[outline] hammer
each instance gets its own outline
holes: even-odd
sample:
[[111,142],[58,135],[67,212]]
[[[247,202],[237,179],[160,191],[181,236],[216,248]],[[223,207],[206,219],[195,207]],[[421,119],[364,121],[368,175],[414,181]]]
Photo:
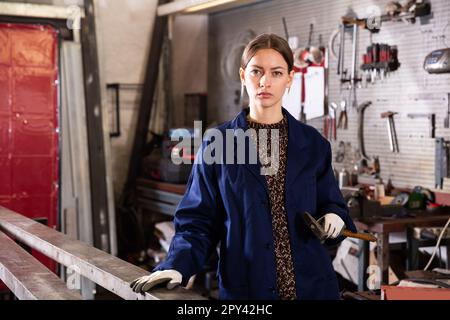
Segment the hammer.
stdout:
[[[327,239],[327,234],[320,223],[315,219],[307,212],[305,212],[303,217],[306,224],[322,243],[323,242]],[[357,238],[362,240],[374,242],[377,240],[376,237],[371,234],[365,233],[355,233],[344,229],[341,233],[340,235],[346,236],[346,237]]]
[[399,152],[398,142],[395,128],[394,119],[394,115],[398,113],[396,112],[389,111],[381,113],[381,118],[385,118],[387,119],[388,129],[388,133],[390,144],[390,148],[392,152]]

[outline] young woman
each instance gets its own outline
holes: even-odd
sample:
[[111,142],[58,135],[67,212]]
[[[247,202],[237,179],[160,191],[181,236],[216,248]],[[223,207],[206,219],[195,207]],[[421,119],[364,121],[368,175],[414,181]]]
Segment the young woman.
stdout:
[[[329,237],[324,244],[339,243],[343,238],[340,234],[344,227],[356,231],[334,177],[331,165],[331,145],[315,129],[296,120],[281,105],[283,94],[290,88],[293,78],[293,54],[287,42],[276,34],[262,34],[250,42],[244,50],[240,71],[240,79],[249,96],[250,106],[238,114],[236,118],[216,128],[226,136],[226,131],[240,132],[253,129],[258,133],[266,129],[268,141],[261,139],[262,135],[250,135],[244,144],[246,151],[257,150],[258,161],[241,163],[206,163],[198,160],[194,165],[185,194],[176,211],[174,222],[176,231],[166,260],[157,266],[150,275],[137,279],[130,284],[135,292],[143,292],[162,282],[166,282],[169,289],[181,284],[185,286],[191,276],[201,271],[212,251],[220,244],[218,272],[220,299],[339,299],[337,279],[327,250],[302,221],[305,210],[317,219],[321,218]],[[212,141],[205,140],[197,156],[197,160]],[[266,156],[273,151],[278,155],[275,160],[267,161]],[[232,145],[235,151],[243,144],[235,141]],[[263,174],[263,169],[268,166],[276,168]],[[224,147],[224,154],[234,150]],[[277,144],[270,143],[275,137]]]

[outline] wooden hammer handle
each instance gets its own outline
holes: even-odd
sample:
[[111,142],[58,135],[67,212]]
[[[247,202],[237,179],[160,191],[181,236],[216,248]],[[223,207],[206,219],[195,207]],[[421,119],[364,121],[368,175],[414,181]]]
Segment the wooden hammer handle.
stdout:
[[348,230],[344,230],[342,233],[342,235],[348,237],[361,239],[367,241],[375,242],[377,240],[376,237],[371,234],[367,233],[355,233]]

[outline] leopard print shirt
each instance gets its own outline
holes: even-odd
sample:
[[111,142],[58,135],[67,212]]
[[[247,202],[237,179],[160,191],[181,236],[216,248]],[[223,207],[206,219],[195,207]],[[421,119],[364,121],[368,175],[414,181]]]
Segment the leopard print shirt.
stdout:
[[271,139],[272,131],[269,129],[278,129],[279,141],[279,161],[278,170],[272,174],[265,175],[269,191],[271,208],[273,237],[274,237],[274,246],[276,261],[277,280],[278,294],[281,299],[286,300],[296,299],[296,285],[290,237],[288,229],[287,216],[285,205],[285,185],[287,158],[288,134],[288,123],[287,118],[285,114],[282,120],[273,124],[263,124],[252,121],[247,117],[249,128],[255,129],[256,134],[260,132],[259,129],[267,129],[267,146],[259,145],[260,135],[251,135],[253,141],[257,147],[259,158],[263,167],[270,166]]

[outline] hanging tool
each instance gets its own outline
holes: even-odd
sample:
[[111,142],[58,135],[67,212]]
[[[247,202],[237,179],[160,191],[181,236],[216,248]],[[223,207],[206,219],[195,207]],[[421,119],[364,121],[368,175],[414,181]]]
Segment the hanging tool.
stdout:
[[349,89],[347,105],[357,108],[356,89],[357,83],[363,79],[357,77],[357,53],[358,31],[358,25],[356,24],[351,25],[353,35],[352,44],[352,58],[351,73],[349,78],[346,77],[346,69],[344,69],[344,61],[343,63],[345,53],[344,49],[345,37],[345,30],[347,27],[344,21],[341,32],[342,34],[342,42],[340,46],[340,54],[339,71],[341,74],[341,88],[343,83],[349,83],[348,88]]
[[[317,238],[323,243],[327,238],[327,234],[319,220],[314,219],[308,212],[304,212],[303,218],[305,223]],[[355,233],[350,231],[346,229],[343,229],[340,235],[352,238],[360,239],[366,241],[374,242],[377,240],[375,236],[371,234],[367,233]]]
[[340,75],[341,83],[346,76],[347,70],[344,70],[344,66],[345,48],[345,28],[346,28],[344,24],[340,24],[340,37],[339,52],[338,61],[337,74]]
[[305,99],[305,88],[304,81],[305,83],[304,73],[302,73],[302,84],[301,101],[301,105],[300,120],[301,122],[306,124],[306,115],[304,111]]
[[332,102],[330,106],[330,111],[332,130],[333,138],[336,142],[337,139],[336,124],[337,107],[338,107],[336,103]]
[[449,152],[450,148],[449,147],[449,141],[445,141],[441,136],[440,138],[436,138],[435,153],[435,188],[438,188],[442,189],[443,187],[444,178],[450,177],[449,168],[450,170],[449,161],[450,157]]
[[397,46],[391,46],[387,44],[379,43],[374,43],[367,47],[366,52],[363,56],[363,63],[360,68],[364,71],[366,82],[371,81],[369,82],[373,83],[378,79],[383,80],[392,72],[398,69],[400,65],[398,58],[398,51]]
[[[324,47],[322,47],[310,46],[309,49],[308,61],[314,66],[314,65],[319,66],[317,65],[322,65],[324,61],[324,56],[325,54]],[[319,43],[321,42],[320,37],[321,39],[321,34],[319,37]]]
[[285,17],[282,17],[282,20],[285,33],[286,40],[289,41],[289,35],[286,21]]
[[367,87],[367,83],[372,80],[371,79],[372,65],[372,54],[371,50],[372,46],[368,46],[370,47],[367,47],[366,52],[362,57],[363,61],[361,68],[363,70],[363,74],[364,74],[362,78],[363,82],[363,87]]
[[379,44],[377,43],[373,43],[368,49],[369,59],[370,63],[369,67],[370,71],[370,81],[372,84],[376,82],[375,81],[378,75],[378,71],[375,65],[378,62],[379,58]]
[[305,61],[307,61],[309,66],[318,66],[323,65],[325,56],[325,47],[322,46],[322,35],[319,35],[319,46],[313,46],[312,43],[313,32],[314,24],[312,23],[311,22],[310,26],[307,46],[304,50],[303,55]]
[[448,109],[446,118],[444,120],[444,128],[449,128],[450,126],[450,93],[448,93]]
[[381,113],[381,118],[386,119],[387,119],[388,134],[389,138],[391,152],[398,153],[399,153],[399,150],[397,137],[396,133],[394,119],[394,115],[398,113],[396,112],[389,111]]
[[379,72],[381,81],[382,81],[386,78],[387,72],[387,68],[388,68],[387,64],[388,60],[388,49],[386,44],[380,44],[380,60],[378,68],[379,68]]
[[[356,67],[357,59],[356,55],[358,39],[358,25],[352,25],[353,30],[352,51],[352,62],[351,69],[350,78],[346,78],[342,71],[344,67],[342,63],[341,68],[341,85],[347,82],[349,83],[348,90],[349,88],[347,105],[351,106],[355,109],[357,105],[356,94],[356,83],[362,80],[357,78],[356,73]],[[345,31],[345,25],[344,28]]]
[[312,41],[313,29],[314,26],[311,22],[309,30],[308,41],[304,47],[297,50],[296,57],[300,62],[300,67],[305,68],[311,65],[320,65],[323,61],[323,52],[318,48],[311,45]]
[[[339,25],[339,31],[334,32],[331,38],[330,37],[329,45],[331,53],[334,57],[333,47],[335,39],[339,33],[340,39],[338,57],[337,74],[340,75],[340,80],[341,84],[340,89],[342,90],[343,84],[348,83],[347,87],[349,90],[347,105],[357,108],[356,89],[357,83],[363,79],[357,77],[357,55],[358,29],[359,25],[355,19],[347,19],[347,17],[342,17],[342,24]],[[345,57],[345,33],[348,28],[352,28],[352,58],[351,73],[349,77],[347,77],[347,70],[345,67],[344,59]]]
[[[323,66],[324,74],[324,106],[328,105],[329,91],[329,75],[328,77],[329,69],[329,53],[326,48],[327,47],[323,46],[322,39],[322,34],[320,34],[319,37],[319,49],[323,54],[322,62]],[[336,112],[335,115],[336,117]]]
[[357,107],[358,117],[358,144],[362,159],[369,161],[371,160],[366,154],[365,150],[364,141],[364,112],[366,108],[372,104],[372,102],[370,101],[366,101]]
[[[307,70],[309,63],[305,59],[305,51],[307,51],[307,48],[298,48],[294,50],[294,68],[293,68],[295,72],[299,72],[301,75],[301,95],[300,102],[301,110],[299,118],[300,122],[306,123],[306,115],[304,111],[305,97],[305,79],[304,75]],[[286,39],[290,40],[289,39],[288,27],[287,26],[286,19],[283,17],[282,19],[285,32]]]
[[336,129],[336,116],[337,104],[333,102],[328,106],[328,114],[325,118],[325,125],[324,129],[325,133],[325,137],[330,141],[335,140],[337,140]]
[[351,74],[350,83],[349,98],[349,102],[348,104],[352,106],[354,109],[357,105],[356,92],[356,84],[357,80],[356,75],[357,53],[357,47],[358,29],[358,25],[354,24],[353,27],[353,32],[352,53],[352,59]]
[[435,127],[436,129],[435,120],[435,114],[431,113],[427,113],[429,114],[408,114],[407,116],[412,119],[417,118],[422,118],[424,117],[430,120],[430,129],[429,127],[430,132],[429,134],[430,138],[435,138]]
[[345,100],[341,100],[340,106],[341,108],[341,110],[338,123],[337,128],[347,130],[348,126],[348,119],[346,107],[346,102]]
[[336,153],[335,162],[340,163],[342,163],[343,162],[345,158],[345,154],[346,150],[345,149],[345,145],[344,141],[340,141],[339,144],[338,149]]
[[298,71],[302,73],[302,81],[301,100],[301,104],[300,121],[306,124],[306,115],[304,111],[305,101],[305,78],[304,76],[307,71],[308,66],[312,63],[314,63],[314,57],[311,56],[310,50],[312,38],[313,28],[313,24],[310,24],[308,40],[306,47],[297,49],[295,55],[296,59],[298,62]]

